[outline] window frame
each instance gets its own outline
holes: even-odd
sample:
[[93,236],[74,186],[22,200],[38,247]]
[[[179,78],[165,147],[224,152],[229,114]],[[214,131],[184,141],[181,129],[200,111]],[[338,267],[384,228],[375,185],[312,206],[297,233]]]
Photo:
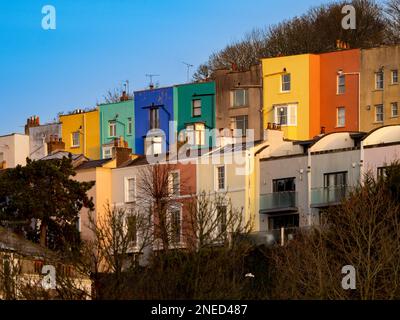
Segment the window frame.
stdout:
[[[222,192],[227,190],[227,183],[226,166],[224,165],[220,165],[215,167],[215,190],[218,192]],[[224,172],[223,177],[223,188],[220,188],[220,180],[219,169],[222,169],[222,167]]]
[[[391,72],[391,84],[394,85],[399,84],[399,76],[398,69],[393,69]],[[395,79],[396,77],[396,81]]]
[[[192,102],[192,117],[194,118],[198,118],[202,116],[202,99],[193,99]],[[200,114],[195,114],[195,110],[200,110]],[[198,106],[194,105],[198,102],[200,103],[200,106]]]
[[[343,74],[337,76],[337,93],[338,95],[342,95],[346,93],[346,76]],[[343,83],[341,83],[341,79],[343,79]]]
[[[275,123],[283,127],[296,127],[298,122],[298,104],[287,104],[285,105],[275,105],[274,108],[274,117]],[[281,108],[285,108],[286,110],[286,124],[281,124],[279,120],[278,109],[280,109]],[[296,121],[291,121],[294,119]]]
[[[113,138],[117,137],[117,128],[116,121],[114,120],[112,120],[108,122],[108,136],[109,138]],[[111,134],[114,133],[114,135]]]
[[[71,133],[71,148],[80,148],[80,131],[75,131]],[[76,136],[74,135],[77,135],[77,138],[78,144],[75,144],[76,140],[75,141]]]
[[[282,93],[286,93],[291,92],[291,73],[285,73],[281,75],[281,88],[280,92]],[[289,77],[289,80],[287,81],[285,81],[284,77]],[[285,89],[284,86],[287,85],[290,87],[287,89]]]
[[[174,170],[170,172],[169,173],[169,177],[168,186],[170,195],[175,197],[179,197],[181,194],[181,177],[180,170]],[[173,180],[173,175],[177,175],[177,186],[178,186],[177,190],[173,189],[175,188],[174,178]],[[175,191],[177,192],[174,192]]]
[[[171,236],[171,245],[174,246],[180,246],[183,242],[183,209],[181,205],[178,205],[169,209],[168,210],[169,221]],[[179,235],[178,233],[174,234],[173,226],[175,221],[175,215],[173,218],[173,213],[178,213],[179,219]],[[178,235],[179,239],[179,241],[177,241],[173,238]]]
[[[339,128],[344,128],[346,125],[346,108],[343,106],[339,106],[341,107],[337,107],[336,123],[336,127]],[[341,118],[340,116],[340,111],[343,110],[343,114]],[[340,123],[340,119],[343,118],[343,123]]]
[[127,127],[128,127],[127,131],[127,135],[132,135],[133,133],[133,121],[132,117],[128,117],[127,122]]
[[[383,90],[384,88],[384,71],[377,71],[379,72],[375,72],[375,90]],[[382,78],[383,79],[379,79],[380,75]],[[379,86],[380,84],[381,86],[381,87]]]
[[[375,122],[378,123],[383,123],[384,121],[384,113],[385,115],[384,109],[384,105],[382,104],[377,104],[379,105],[375,105]],[[380,113],[379,114],[380,115],[382,116],[382,120],[378,120],[378,113],[378,108],[382,108],[382,112]]]
[[[399,116],[398,102],[393,102],[389,105],[391,105],[391,117],[394,118],[398,118]],[[396,110],[396,114],[394,114],[394,112],[392,111]],[[393,107],[395,106],[396,108]]]
[[[131,176],[129,177],[125,177],[125,188],[124,192],[125,196],[125,200],[124,198],[126,204],[135,203],[137,199],[137,181],[136,176]],[[131,180],[135,181],[134,182],[133,190],[132,189],[131,191],[129,183]],[[129,194],[133,191],[133,197],[131,199],[131,194]]]
[[[242,134],[241,135],[242,137],[246,137],[247,135],[247,130],[249,130],[249,124],[248,115],[241,115],[237,116],[231,117],[231,128],[234,130],[242,130]],[[244,129],[238,128],[238,125],[237,125],[240,121],[244,126],[245,127]],[[239,122],[238,119],[241,119]]]
[[[239,108],[248,107],[249,102],[248,99],[248,90],[249,89],[239,88],[231,91],[232,100],[232,104],[231,104],[233,108]],[[244,96],[243,97],[243,104],[238,104],[237,101],[238,100],[236,94],[239,92],[243,92]]]

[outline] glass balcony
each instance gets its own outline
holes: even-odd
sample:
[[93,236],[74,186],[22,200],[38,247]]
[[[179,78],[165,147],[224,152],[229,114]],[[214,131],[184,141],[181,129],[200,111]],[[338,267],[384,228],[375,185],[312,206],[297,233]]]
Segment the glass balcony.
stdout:
[[297,233],[301,231],[304,228],[294,227],[290,227],[286,228],[279,229],[273,230],[262,232],[255,232],[250,235],[251,240],[257,245],[265,245],[269,246],[280,245],[284,245],[293,240]]
[[277,192],[273,193],[265,194],[260,196],[260,210],[262,213],[266,213],[286,211],[292,211],[296,213],[298,204],[298,192]]
[[349,188],[346,186],[340,186],[336,187],[320,188],[315,188],[311,190],[311,207],[316,207],[314,208],[332,206],[340,204],[343,199],[347,196],[349,192]]

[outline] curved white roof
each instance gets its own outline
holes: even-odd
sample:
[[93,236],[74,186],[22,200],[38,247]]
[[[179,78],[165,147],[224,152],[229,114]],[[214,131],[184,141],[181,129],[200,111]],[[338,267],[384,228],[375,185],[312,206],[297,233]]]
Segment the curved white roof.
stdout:
[[364,142],[364,146],[373,145],[396,142],[400,142],[400,125],[391,125],[393,126],[388,126],[379,128],[373,131],[366,136],[363,141]]

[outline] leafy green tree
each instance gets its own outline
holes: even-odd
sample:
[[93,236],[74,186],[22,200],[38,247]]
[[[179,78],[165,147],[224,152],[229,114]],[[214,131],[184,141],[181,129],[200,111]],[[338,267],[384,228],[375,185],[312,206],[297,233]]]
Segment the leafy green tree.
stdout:
[[76,174],[73,167],[71,158],[64,158],[55,160],[39,161],[33,161],[27,158],[27,165],[6,170],[0,176],[0,225],[14,229],[14,231],[22,234],[29,239],[55,250],[70,250],[77,249],[80,243],[79,234],[76,227],[79,217],[79,212],[83,207],[93,211],[94,205],[92,199],[87,196],[87,192],[94,186],[94,182],[80,182],[73,179]]

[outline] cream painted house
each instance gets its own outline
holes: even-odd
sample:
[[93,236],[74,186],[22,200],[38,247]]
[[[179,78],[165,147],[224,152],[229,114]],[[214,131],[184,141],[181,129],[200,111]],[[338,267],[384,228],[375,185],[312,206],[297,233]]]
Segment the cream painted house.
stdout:
[[26,158],[29,157],[30,148],[29,143],[29,136],[23,134],[13,133],[13,134],[2,136],[0,136],[0,169],[13,168],[19,165],[26,166]]

